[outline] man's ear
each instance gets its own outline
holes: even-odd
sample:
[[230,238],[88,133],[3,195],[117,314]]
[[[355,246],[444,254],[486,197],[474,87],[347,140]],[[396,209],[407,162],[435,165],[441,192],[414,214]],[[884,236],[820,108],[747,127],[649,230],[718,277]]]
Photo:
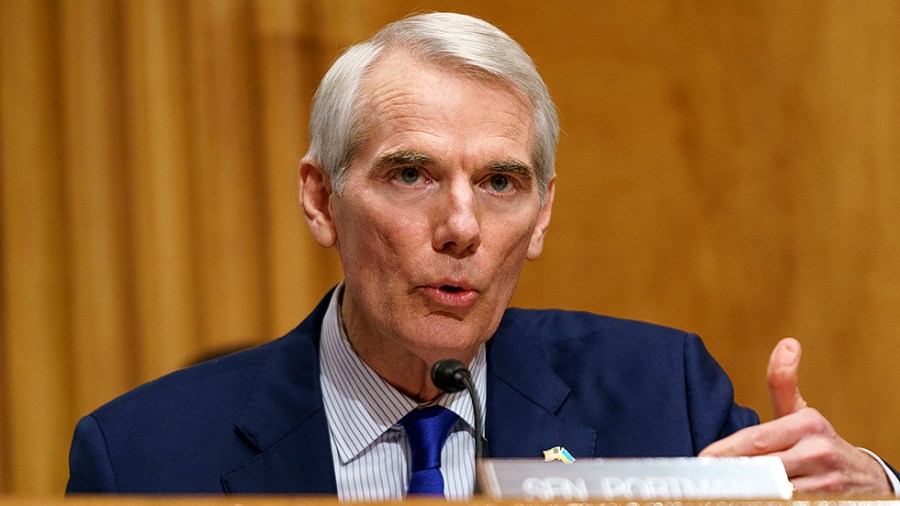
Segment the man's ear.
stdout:
[[334,245],[336,241],[336,230],[330,210],[330,201],[333,194],[328,177],[323,168],[316,163],[304,158],[299,169],[299,199],[312,234],[317,243],[323,247],[328,248]]
[[543,248],[543,244],[547,229],[549,227],[555,190],[555,175],[548,184],[547,190],[544,197],[544,201],[533,230],[528,250],[525,257],[529,260],[536,260],[540,255]]

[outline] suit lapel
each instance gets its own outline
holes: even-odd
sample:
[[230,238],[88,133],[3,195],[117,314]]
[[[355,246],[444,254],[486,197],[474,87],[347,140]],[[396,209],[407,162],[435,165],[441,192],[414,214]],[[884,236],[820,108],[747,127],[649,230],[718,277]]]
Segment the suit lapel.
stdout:
[[488,343],[488,376],[486,422],[489,458],[541,458],[544,450],[563,445],[576,458],[592,457],[595,453],[596,433],[592,428],[565,420],[557,415],[570,393],[570,388],[559,377],[547,361],[541,343],[523,330],[513,312],[508,311],[494,336]]
[[330,292],[302,324],[285,337],[272,344],[266,363],[235,427],[236,435],[243,440],[249,451],[239,452],[230,471],[224,474],[220,480],[226,493],[277,493],[336,494],[336,487],[329,435],[320,386],[318,349],[322,320],[331,297]]

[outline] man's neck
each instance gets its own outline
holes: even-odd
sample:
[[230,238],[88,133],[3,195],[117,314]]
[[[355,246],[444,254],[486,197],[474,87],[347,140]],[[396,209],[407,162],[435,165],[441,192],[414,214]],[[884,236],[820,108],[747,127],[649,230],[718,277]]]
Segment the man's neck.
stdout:
[[355,339],[350,329],[345,328],[349,341],[355,353],[377,374],[398,391],[420,403],[428,403],[438,398],[443,392],[436,387],[431,380],[430,373],[432,361],[425,359],[406,350],[391,350],[391,353],[385,353],[385,349],[389,347],[374,339],[360,339],[358,333]]

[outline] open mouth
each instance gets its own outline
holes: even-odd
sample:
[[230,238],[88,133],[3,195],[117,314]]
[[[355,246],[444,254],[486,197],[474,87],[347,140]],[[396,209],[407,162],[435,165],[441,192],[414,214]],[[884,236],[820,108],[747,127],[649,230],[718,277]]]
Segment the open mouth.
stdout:
[[425,291],[434,303],[441,307],[467,308],[473,305],[480,295],[477,290],[470,288],[465,285],[458,285],[444,284],[426,287]]

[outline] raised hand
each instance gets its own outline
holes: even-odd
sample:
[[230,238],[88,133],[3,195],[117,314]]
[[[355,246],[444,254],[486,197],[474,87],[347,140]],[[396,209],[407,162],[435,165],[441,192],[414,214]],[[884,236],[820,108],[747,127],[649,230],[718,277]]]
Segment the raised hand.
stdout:
[[798,388],[799,363],[802,349],[799,342],[791,338],[785,338],[778,343],[771,354],[767,374],[768,384],[776,418],[769,422],[746,428],[712,444],[700,452],[699,456],[749,456],[772,455],[782,459],[789,478],[799,493],[845,493],[887,495],[892,493],[891,485],[883,468],[874,458],[842,439],[823,415],[807,405]]

